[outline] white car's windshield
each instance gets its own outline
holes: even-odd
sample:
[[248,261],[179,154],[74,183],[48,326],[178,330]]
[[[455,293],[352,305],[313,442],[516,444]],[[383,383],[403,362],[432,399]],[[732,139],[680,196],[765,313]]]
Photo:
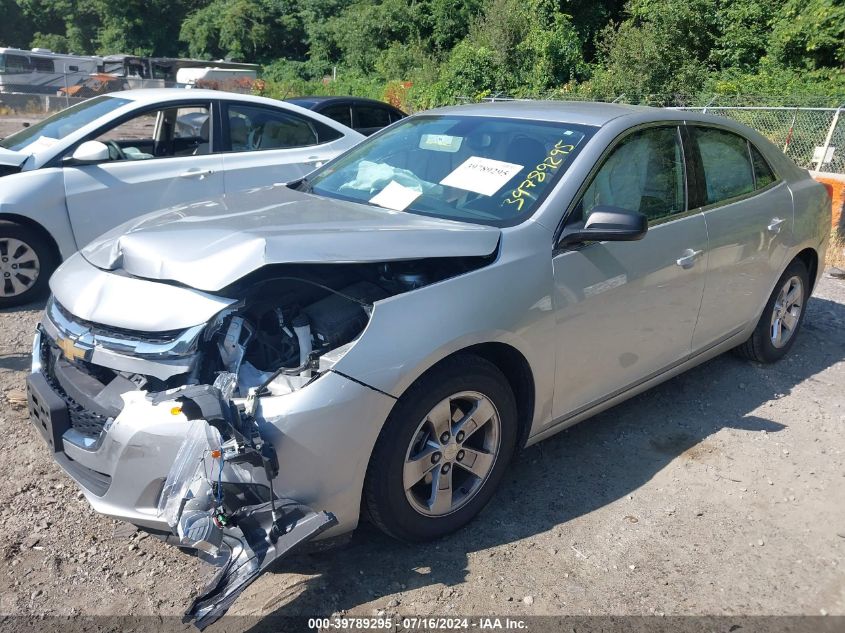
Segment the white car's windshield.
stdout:
[[310,178],[305,187],[319,195],[367,203],[399,211],[406,211],[456,220],[504,226],[521,222],[530,215],[564,172],[594,131],[593,127],[563,123],[474,116],[422,116],[408,119],[363,143]]
[[80,103],[63,110],[0,141],[0,147],[16,151],[26,150],[32,152],[48,148],[78,129],[130,102],[130,100],[107,96],[99,96]]

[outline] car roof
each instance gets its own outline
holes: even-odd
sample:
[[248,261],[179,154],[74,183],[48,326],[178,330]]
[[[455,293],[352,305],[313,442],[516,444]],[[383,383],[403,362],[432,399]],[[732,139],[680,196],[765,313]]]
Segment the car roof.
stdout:
[[306,105],[311,106],[337,102],[350,102],[358,104],[368,104],[382,106],[391,109],[398,109],[388,103],[364,97],[348,96],[305,96],[286,99],[286,101],[299,105]]
[[181,101],[187,99],[214,99],[221,100],[231,99],[246,102],[260,103],[277,107],[285,103],[279,100],[251,95],[217,90],[205,89],[165,88],[155,88],[151,89],[133,89],[108,93],[108,96],[116,97],[142,103],[158,103],[170,101]]
[[599,102],[538,100],[510,100],[443,107],[427,112],[429,113],[512,118],[519,118],[596,126],[601,126],[618,117],[654,112],[656,118],[666,114],[666,109]]

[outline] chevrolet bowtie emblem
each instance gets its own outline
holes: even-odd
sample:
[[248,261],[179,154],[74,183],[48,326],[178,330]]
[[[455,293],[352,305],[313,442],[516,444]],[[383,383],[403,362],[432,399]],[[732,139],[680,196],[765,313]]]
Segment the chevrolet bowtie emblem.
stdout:
[[84,359],[86,352],[85,348],[77,347],[74,340],[69,338],[61,338],[56,341],[56,345],[62,352],[65,358],[69,360],[79,360]]

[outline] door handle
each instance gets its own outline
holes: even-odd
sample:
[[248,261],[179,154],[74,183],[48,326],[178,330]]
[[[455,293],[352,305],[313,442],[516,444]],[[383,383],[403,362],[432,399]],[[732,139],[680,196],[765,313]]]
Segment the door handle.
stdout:
[[782,219],[776,217],[771,220],[767,228],[768,231],[776,234],[780,232],[781,226],[786,220]]
[[694,265],[696,260],[703,252],[703,250],[686,249],[681,257],[676,260],[676,264],[681,267],[686,269],[690,268]]
[[214,173],[213,170],[204,170],[194,169],[181,172],[179,175],[180,178],[197,178],[201,180],[210,175]]

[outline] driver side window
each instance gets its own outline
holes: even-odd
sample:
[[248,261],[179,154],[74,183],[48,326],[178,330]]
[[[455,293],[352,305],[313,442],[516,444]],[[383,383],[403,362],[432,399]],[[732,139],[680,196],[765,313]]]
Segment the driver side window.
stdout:
[[110,161],[133,161],[178,156],[186,156],[206,154],[210,152],[210,109],[206,106],[181,106],[146,111],[107,130],[91,140],[100,141],[109,147]]
[[685,170],[678,128],[674,126],[643,129],[628,136],[617,145],[596,174],[579,203],[580,219],[586,220],[593,208],[600,206],[610,206],[644,214],[651,222],[686,210],[685,189]]

